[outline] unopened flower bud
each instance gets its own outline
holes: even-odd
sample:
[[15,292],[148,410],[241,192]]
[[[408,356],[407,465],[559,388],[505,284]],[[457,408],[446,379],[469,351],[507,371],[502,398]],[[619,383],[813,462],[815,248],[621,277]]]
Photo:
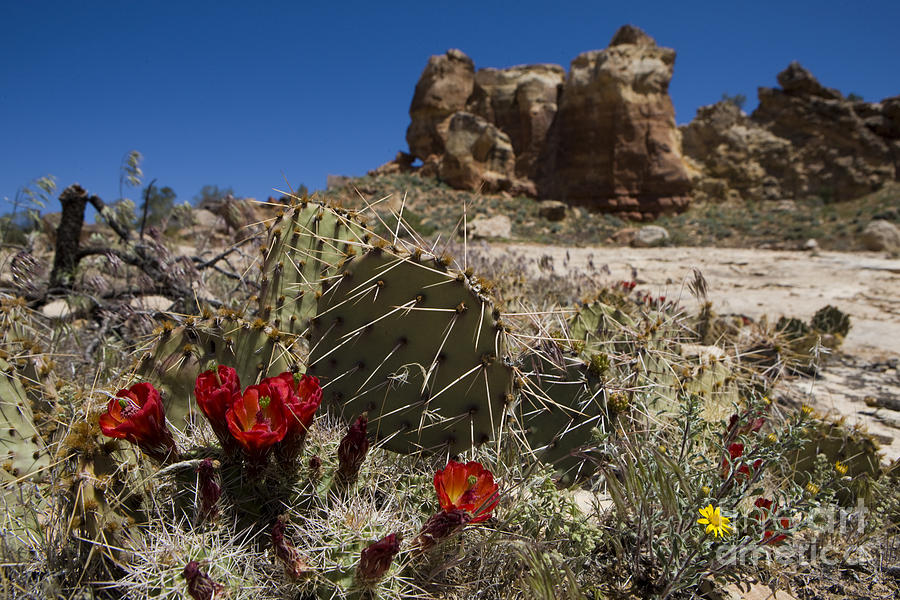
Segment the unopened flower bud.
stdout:
[[388,570],[395,555],[399,552],[402,536],[398,533],[393,533],[371,544],[362,551],[357,569],[357,577],[359,581],[369,584],[382,579]]
[[427,550],[442,540],[460,531],[472,518],[468,512],[462,509],[453,509],[451,510],[442,510],[431,517],[426,521],[421,530],[414,543],[422,549]]
[[197,468],[198,479],[199,517],[200,523],[213,519],[217,515],[218,509],[217,504],[221,494],[221,489],[216,477],[216,464],[210,459],[206,457]]
[[307,574],[309,570],[308,566],[297,549],[291,543],[285,536],[286,528],[285,517],[279,516],[272,528],[272,542],[276,558],[283,564],[287,573],[294,578],[300,578]]
[[369,443],[366,435],[367,423],[367,418],[364,414],[359,416],[353,424],[349,427],[348,432],[339,443],[338,452],[339,464],[337,478],[341,484],[353,484],[356,480],[361,466],[369,449]]
[[183,570],[183,575],[187,582],[187,590],[189,595],[195,600],[214,600],[221,597],[225,589],[224,586],[213,581],[211,577],[201,571],[198,561],[190,561]]

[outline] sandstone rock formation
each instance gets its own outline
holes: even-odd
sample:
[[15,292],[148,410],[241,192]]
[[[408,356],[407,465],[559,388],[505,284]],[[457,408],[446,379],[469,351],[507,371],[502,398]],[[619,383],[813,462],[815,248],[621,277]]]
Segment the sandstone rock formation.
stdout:
[[422,174],[435,174],[454,187],[475,190],[501,190],[562,200],[637,218],[651,218],[662,212],[686,208],[690,180],[680,154],[680,143],[668,91],[675,55],[674,50],[661,48],[642,30],[626,25],[617,32],[608,49],[582,54],[573,61],[568,76],[562,66],[534,65],[475,71],[473,61],[456,49],[430,59],[417,85],[410,109],[411,123],[406,133],[410,156],[423,160]]
[[[753,120],[778,136],[790,141],[797,151],[799,160],[804,166],[808,180],[808,193],[835,200],[849,199],[871,192],[896,176],[895,161],[888,141],[872,130],[858,111],[869,114],[870,123],[881,122],[881,110],[866,103],[847,100],[838,91],[822,86],[810,72],[794,61],[778,78],[781,89],[759,88],[759,105],[752,115]],[[885,117],[884,122],[890,124],[890,119]]]
[[700,108],[694,120],[681,128],[684,154],[696,169],[693,197],[702,200],[742,199],[747,200],[781,200],[817,196],[827,201],[848,200],[868,193],[900,175],[900,97],[889,98],[877,104],[846,99],[839,91],[822,86],[808,70],[794,61],[777,76],[781,89],[759,88],[759,107],[748,117],[735,105],[726,101]]
[[474,92],[467,104],[470,111],[493,123],[509,136],[515,153],[516,175],[527,178],[534,175],[547,133],[558,111],[558,100],[566,75],[565,70],[557,65],[530,65],[499,69],[484,68],[476,72]]
[[439,155],[443,153],[444,143],[436,127],[452,114],[465,108],[466,103],[474,88],[474,62],[460,50],[450,49],[443,55],[431,57],[416,86],[414,95],[410,108],[411,123],[407,131],[406,139],[410,149],[410,154],[425,161],[430,155]]
[[687,206],[690,181],[682,159],[672,103],[667,93],[675,58],[674,50],[658,47],[653,39],[637,28],[626,26],[619,30],[606,50],[587,52],[574,58],[564,87],[556,122],[548,146],[539,185],[543,196],[583,204],[611,212],[624,212],[633,217],[651,217],[661,212],[677,210]]
[[728,100],[698,109],[696,117],[689,125],[682,127],[682,141],[684,154],[698,163],[699,176],[693,194],[696,199],[718,201],[729,199],[759,200],[777,200],[797,197],[806,190],[806,178],[796,152],[790,141],[777,136],[755,123],[736,105]]

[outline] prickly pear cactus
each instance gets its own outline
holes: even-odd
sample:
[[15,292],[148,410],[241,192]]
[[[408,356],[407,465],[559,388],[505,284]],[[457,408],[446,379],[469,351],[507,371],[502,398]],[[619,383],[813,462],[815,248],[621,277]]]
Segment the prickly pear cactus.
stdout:
[[23,387],[13,367],[4,360],[0,359],[0,433],[0,460],[2,464],[0,471],[0,501],[5,517],[0,525],[4,547],[16,553],[24,551],[31,546],[29,539],[39,537],[34,534],[40,526],[37,520],[37,507],[44,502],[38,485],[50,463],[50,457],[46,446],[35,425],[30,405]]
[[598,299],[582,306],[569,322],[569,342],[587,365],[602,366],[606,377],[621,387],[653,389],[653,405],[647,407],[658,412],[677,408],[679,394],[694,393],[706,398],[707,416],[713,421],[722,417],[718,408],[739,401],[739,391],[734,371],[737,367],[715,348],[686,343],[691,337],[673,312],[665,307],[650,311],[607,292]]
[[447,268],[441,257],[371,246],[369,250],[345,261],[338,275],[320,299],[318,314],[313,324],[308,372],[321,377],[325,399],[348,421],[367,411],[370,432],[375,432],[388,449],[401,452],[445,450],[454,454],[494,438],[511,404],[512,368],[507,364],[506,333],[490,299],[479,291],[478,281]]
[[515,415],[525,435],[530,450],[536,458],[562,473],[563,481],[573,481],[590,475],[594,472],[593,464],[585,455],[592,442],[594,429],[604,428],[609,418],[604,390],[597,377],[593,376],[589,367],[577,357],[568,356],[556,345],[542,352],[536,352],[526,357],[524,361],[519,402],[515,409]]
[[827,334],[838,335],[845,337],[849,331],[850,327],[850,320],[849,316],[831,305],[827,305],[815,313],[811,320],[811,327],[815,330]]
[[274,219],[265,248],[260,281],[261,288],[258,299],[258,316],[285,333],[300,335],[305,332],[317,309],[317,300],[322,291],[322,286],[338,273],[342,261],[369,236],[357,214],[317,203],[305,201],[294,206]]
[[2,461],[2,476],[12,479],[25,479],[44,470],[50,462],[46,446],[35,425],[33,414],[24,389],[13,367],[6,360],[0,359],[0,428],[0,461]]

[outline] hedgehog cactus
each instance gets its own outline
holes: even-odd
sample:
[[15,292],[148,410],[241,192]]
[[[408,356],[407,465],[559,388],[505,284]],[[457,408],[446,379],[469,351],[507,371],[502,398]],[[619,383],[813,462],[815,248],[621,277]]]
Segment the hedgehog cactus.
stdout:
[[322,379],[326,400],[348,421],[367,411],[370,431],[384,441],[384,447],[395,451],[444,450],[454,454],[494,438],[513,400],[511,393],[512,369],[507,365],[506,332],[498,313],[475,279],[447,268],[444,259],[415,251],[411,254],[395,249],[371,247],[367,252],[345,260],[339,274],[322,296],[313,328],[309,371]]
[[166,394],[166,409],[169,420],[180,429],[191,421],[196,410],[192,395],[196,376],[211,363],[232,366],[237,370],[241,382],[245,385],[256,383],[270,373],[284,372],[298,367],[298,359],[295,355],[298,337],[280,331],[269,323],[260,319],[248,322],[232,311],[226,310],[215,316],[187,319],[185,323],[176,327],[169,323],[160,328],[155,339],[139,361],[136,371],[137,377],[148,380],[160,387]]

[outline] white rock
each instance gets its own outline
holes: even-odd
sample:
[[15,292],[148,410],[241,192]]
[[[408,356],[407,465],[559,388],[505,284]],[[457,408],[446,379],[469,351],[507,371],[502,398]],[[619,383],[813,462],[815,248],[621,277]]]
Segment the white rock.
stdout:
[[504,238],[510,238],[512,225],[510,219],[504,215],[496,215],[489,218],[481,216],[476,218],[468,224],[468,235],[473,239]]
[[665,228],[655,225],[649,225],[640,228],[636,233],[631,245],[635,247],[654,247],[663,245],[669,238],[669,233]]

